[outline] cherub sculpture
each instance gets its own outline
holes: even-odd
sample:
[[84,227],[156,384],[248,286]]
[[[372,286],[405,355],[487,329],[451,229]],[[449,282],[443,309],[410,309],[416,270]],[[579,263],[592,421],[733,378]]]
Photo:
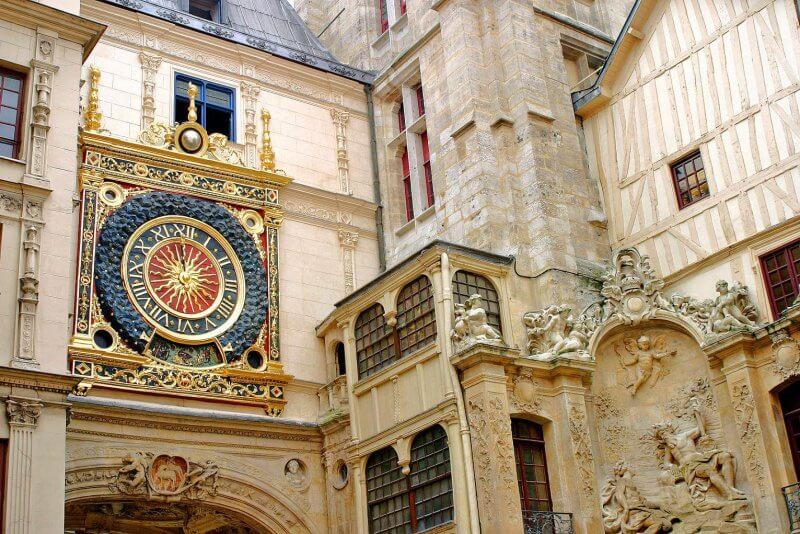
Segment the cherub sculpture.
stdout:
[[454,326],[451,334],[451,338],[454,342],[459,343],[471,341],[493,341],[495,342],[500,340],[500,334],[495,328],[488,324],[488,319],[485,309],[481,307],[481,296],[478,294],[473,294],[462,304],[455,304],[455,317]]
[[563,305],[552,305],[540,311],[526,313],[522,318],[527,330],[528,343],[527,347],[530,354],[549,354],[558,355],[568,353],[584,351],[588,345],[588,339],[592,333],[586,319],[582,318],[575,320],[571,314],[571,307]]
[[730,288],[726,280],[721,280],[716,283],[717,296],[711,309],[708,328],[711,333],[724,333],[755,326],[758,315],[755,307],[750,300],[747,288],[736,281]]
[[124,466],[119,470],[117,480],[117,486],[119,490],[125,493],[132,493],[138,490],[144,482],[146,477],[147,463],[146,459],[139,453],[126,455],[123,459]]
[[614,347],[624,368],[634,368],[635,376],[628,385],[631,391],[631,396],[635,396],[639,389],[653,377],[653,383],[657,382],[664,373],[662,359],[668,356],[675,356],[677,351],[666,351],[666,339],[664,335],[656,336],[653,340],[645,334],[635,339],[631,337],[623,339],[624,352],[621,352],[619,344]]

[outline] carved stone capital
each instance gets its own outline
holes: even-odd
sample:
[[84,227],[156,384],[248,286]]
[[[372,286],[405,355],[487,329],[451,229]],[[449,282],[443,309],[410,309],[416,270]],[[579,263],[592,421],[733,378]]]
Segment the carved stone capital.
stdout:
[[156,55],[148,54],[144,52],[140,52],[139,57],[140,63],[142,66],[143,70],[149,70],[155,72],[158,70],[163,60],[161,56]]
[[356,232],[351,232],[343,230],[340,230],[338,234],[341,245],[345,247],[349,247],[356,248],[359,238],[359,234]]
[[6,408],[9,426],[36,427],[43,405],[41,402],[34,400],[28,400],[7,398],[6,403]]

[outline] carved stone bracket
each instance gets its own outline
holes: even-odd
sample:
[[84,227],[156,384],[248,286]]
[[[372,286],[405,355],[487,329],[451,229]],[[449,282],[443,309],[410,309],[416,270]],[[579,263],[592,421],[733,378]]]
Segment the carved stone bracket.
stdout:
[[139,58],[142,70],[142,84],[141,121],[141,129],[146,130],[155,121],[155,85],[156,75],[163,59],[161,56],[154,55],[141,52]]
[[347,125],[350,115],[348,111],[333,108],[330,110],[336,133],[337,161],[340,186],[340,192],[347,194],[352,194],[350,187],[347,145]]

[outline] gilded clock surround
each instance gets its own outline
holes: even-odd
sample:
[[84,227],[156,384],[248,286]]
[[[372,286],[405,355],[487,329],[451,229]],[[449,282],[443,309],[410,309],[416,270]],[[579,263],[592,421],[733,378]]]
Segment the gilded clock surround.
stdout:
[[[86,395],[93,386],[149,391],[160,394],[211,398],[261,406],[269,415],[281,415],[286,402],[282,390],[292,377],[284,373],[280,360],[278,308],[278,229],[283,219],[278,190],[292,180],[273,168],[255,169],[245,167],[225,139],[210,135],[192,119],[174,128],[155,123],[134,142],[114,138],[101,132],[101,117],[93,115],[81,135],[83,158],[80,171],[82,207],[78,278],[74,331],[69,352],[73,374],[83,378],[77,393]],[[220,250],[216,257],[194,241],[193,261],[203,255],[212,267],[203,274],[178,258],[171,273],[178,293],[219,276],[220,290],[208,308],[194,313],[174,313],[175,318],[199,317],[229,304],[220,300],[225,284],[239,289],[230,314],[212,329],[200,335],[180,331],[146,313],[135,299],[123,258],[129,258],[137,236],[162,224],[183,225],[212,238]],[[143,262],[151,262],[162,247],[185,247],[188,240],[178,232],[154,246]],[[129,306],[128,313],[119,307],[121,300],[108,299],[103,291],[111,291],[115,276]],[[107,244],[112,233],[117,240],[126,237],[115,262]],[[150,298],[159,293],[150,279],[143,286]],[[180,141],[181,137],[198,135],[200,147]],[[126,321],[139,325],[135,336]],[[137,211],[136,205],[144,206],[133,219],[124,219]],[[162,297],[159,309],[170,309]],[[86,114],[96,113],[90,102]],[[209,356],[212,345],[219,358]],[[223,262],[233,276],[225,276]],[[96,85],[100,72],[89,80]],[[265,313],[258,313],[259,302]]]

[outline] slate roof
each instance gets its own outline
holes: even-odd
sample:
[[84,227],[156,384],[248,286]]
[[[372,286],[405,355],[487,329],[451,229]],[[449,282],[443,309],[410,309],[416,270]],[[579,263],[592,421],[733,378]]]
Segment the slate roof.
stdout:
[[374,79],[374,74],[341,63],[328,51],[308,28],[287,0],[220,0],[222,17],[219,24],[192,15],[183,9],[184,0],[101,0],[107,3],[116,5],[158,18],[220,38],[265,51],[274,55],[321,70],[329,72],[363,83],[371,83]]

